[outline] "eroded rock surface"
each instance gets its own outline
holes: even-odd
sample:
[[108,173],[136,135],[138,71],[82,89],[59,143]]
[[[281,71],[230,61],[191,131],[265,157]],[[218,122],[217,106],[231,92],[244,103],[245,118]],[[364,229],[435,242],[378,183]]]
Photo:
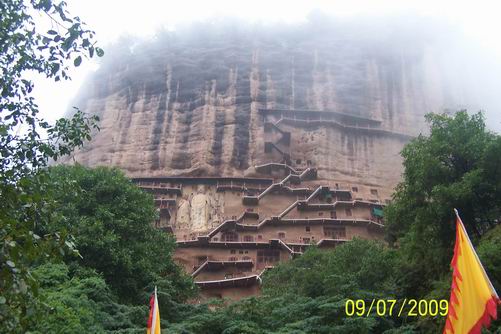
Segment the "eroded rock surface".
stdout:
[[[222,26],[193,28],[187,31],[163,35],[152,41],[131,45],[124,44],[110,49],[107,60],[84,88],[84,92],[76,104],[84,111],[99,115],[101,119],[101,130],[86,147],[75,154],[74,160],[89,166],[104,165],[117,166],[133,177],[166,176],[255,176],[254,166],[281,160],[265,152],[265,118],[259,109],[275,109],[336,112],[379,121],[379,132],[356,131],[352,128],[322,122],[308,125],[275,119],[283,130],[291,132],[289,151],[291,164],[301,168],[308,161],[319,170],[318,179],[379,186],[390,190],[399,180],[401,170],[399,152],[405,143],[424,128],[424,113],[440,110],[450,97],[445,90],[432,43],[416,32],[404,36],[371,31],[371,26],[359,27],[340,23],[324,26],[311,24],[299,27],[243,28]],[[194,197],[182,211],[184,215],[200,217],[209,215],[202,198]]]

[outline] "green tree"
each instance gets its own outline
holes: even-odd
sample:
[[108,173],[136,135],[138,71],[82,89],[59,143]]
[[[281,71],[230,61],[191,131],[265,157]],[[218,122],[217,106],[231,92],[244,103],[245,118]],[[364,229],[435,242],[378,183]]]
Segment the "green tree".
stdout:
[[430,136],[420,136],[406,145],[402,152],[404,160],[404,177],[394,195],[392,204],[386,208],[385,213],[389,242],[398,244],[402,255],[402,272],[404,276],[400,282],[408,296],[421,296],[432,289],[434,280],[438,280],[448,271],[454,242],[455,231],[453,207],[458,209],[470,235],[475,241],[482,233],[493,226],[500,213],[499,191],[501,190],[498,173],[500,162],[501,147],[497,136],[487,130],[481,113],[470,115],[464,110],[453,115],[439,114],[430,114],[426,116],[430,126]]
[[269,295],[276,296],[287,293],[311,297],[330,296],[342,298],[367,298],[367,294],[379,294],[387,297],[398,293],[396,278],[398,274],[396,266],[398,260],[394,250],[387,248],[381,242],[359,239],[355,239],[350,242],[342,245],[333,250],[323,250],[311,248],[300,257],[291,262],[281,264],[264,274],[263,293]]
[[157,216],[152,196],[136,186],[120,170],[101,167],[92,169],[78,165],[74,166],[57,166],[50,169],[51,184],[56,191],[54,196],[59,214],[58,219],[54,219],[41,233],[48,233],[65,230],[75,237],[76,246],[81,254],[81,258],[68,258],[76,265],[92,268],[102,275],[110,287],[119,297],[120,301],[131,303],[145,303],[155,284],[159,286],[161,293],[160,299],[164,301],[164,308],[166,312],[173,307],[167,301],[182,302],[195,293],[192,282],[173,261],[171,256],[175,247],[175,241],[172,236],[153,227],[152,223]]
[[269,324],[264,324],[263,328],[273,326],[278,333],[296,332],[301,333],[347,333],[354,332],[361,333],[382,332],[395,326],[395,319],[386,319],[372,315],[368,317],[348,317],[345,312],[345,303],[347,299],[359,299],[370,300],[380,298],[384,299],[401,297],[397,282],[398,277],[397,258],[396,252],[379,242],[359,239],[354,240],[328,251],[311,248],[300,257],[290,262],[281,264],[263,276],[263,294],[268,296],[273,317]]
[[478,245],[477,252],[482,263],[488,273],[492,283],[497,291],[501,291],[501,225],[497,226],[485,234]]
[[102,310],[98,307],[98,303],[88,296],[91,292],[94,296],[96,292],[99,298],[109,298],[110,293],[106,289],[106,285],[102,279],[96,275],[92,277],[81,279],[77,277],[69,278],[69,268],[64,264],[57,264],[47,263],[37,268],[33,273],[40,283],[40,299],[47,303],[42,306],[40,311],[44,316],[32,324],[30,330],[39,333],[78,333],[91,332],[95,333],[104,331],[102,324],[96,320],[102,317]]
[[79,268],[75,271],[71,272],[69,267],[63,263],[56,264],[48,262],[36,268],[34,274],[40,282],[40,299],[45,305],[40,304],[40,313],[44,315],[30,325],[30,332],[35,333],[62,333],[66,334],[118,332],[123,331],[129,333],[144,333],[145,320],[149,309],[146,304],[138,306],[123,305],[118,303],[115,296],[108,287],[103,278],[91,269]]
[[[64,234],[40,235],[34,234],[35,225],[44,225],[53,213],[50,201],[44,196],[46,192],[44,175],[40,170],[44,168],[50,159],[55,159],[70,152],[76,147],[81,146],[84,140],[89,139],[91,130],[96,127],[96,117],[88,117],[77,110],[72,119],[60,119],[52,126],[39,117],[38,107],[32,95],[34,84],[28,79],[30,73],[36,72],[56,81],[69,78],[67,73],[69,66],[79,66],[83,57],[101,56],[104,52],[93,44],[93,31],[88,30],[78,17],[70,17],[63,2],[55,3],[49,0],[32,1],[16,0],[0,1],[0,69],[1,73],[0,90],[0,305],[0,330],[4,332],[23,332],[31,316],[35,314],[34,296],[37,290],[37,285],[30,272],[31,265],[48,254],[71,251],[71,245]],[[45,21],[51,29],[42,31],[32,18],[35,14],[40,16],[40,21]]]
[[[486,233],[485,234],[479,244],[477,250],[479,257],[494,287],[498,293],[498,295],[501,290],[501,226],[500,224]],[[489,329],[491,333],[501,333],[501,320],[498,316],[498,320],[493,322],[491,327]]]

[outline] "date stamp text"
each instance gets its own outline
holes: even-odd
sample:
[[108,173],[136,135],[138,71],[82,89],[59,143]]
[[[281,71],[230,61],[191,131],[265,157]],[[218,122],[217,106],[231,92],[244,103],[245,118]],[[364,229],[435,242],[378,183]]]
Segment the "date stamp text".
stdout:
[[401,300],[393,299],[373,299],[368,301],[360,299],[355,300],[347,299],[345,305],[345,314],[350,317],[355,316],[360,317],[372,315],[383,317],[389,316],[408,317],[446,316],[448,313],[448,309],[449,305],[447,300],[443,299],[439,300],[433,299],[427,300],[423,299],[419,300],[413,299],[405,299]]

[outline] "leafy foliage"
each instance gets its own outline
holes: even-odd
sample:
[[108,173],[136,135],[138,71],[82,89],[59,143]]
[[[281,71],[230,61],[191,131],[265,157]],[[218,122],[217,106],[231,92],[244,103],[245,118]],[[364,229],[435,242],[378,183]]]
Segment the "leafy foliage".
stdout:
[[501,225],[500,225],[487,232],[484,236],[478,246],[477,250],[479,257],[487,271],[492,283],[497,291],[501,291],[501,252],[500,248],[501,242]]
[[[45,174],[41,171],[51,160],[67,154],[90,138],[91,131],[96,128],[97,117],[85,115],[77,110],[71,119],[60,119],[52,126],[39,117],[39,111],[32,94],[35,85],[28,79],[31,72],[39,73],[57,81],[70,78],[67,73],[71,59],[84,55],[91,57],[98,49],[93,41],[94,33],[87,29],[78,17],[70,17],[63,1],[56,3],[49,0],[32,1],[10,0],[0,2],[0,69],[2,79],[0,83],[0,195],[2,199],[0,207],[0,289],[2,296],[0,300],[0,328],[7,332],[22,332],[35,312],[34,297],[37,291],[37,284],[30,272],[30,267],[45,256],[73,251],[71,242],[64,233],[55,232],[50,235],[39,235],[34,232],[35,226],[42,226],[55,215],[52,204],[46,197]],[[43,32],[35,23],[33,17],[37,13],[48,22],[52,22],[52,29]]]
[[75,272],[71,272],[68,266],[63,263],[58,264],[47,263],[35,269],[34,274],[39,280],[41,285],[40,298],[44,303],[39,310],[44,316],[30,327],[36,329],[33,333],[114,333],[126,330],[130,333],[137,331],[144,332],[144,318],[148,311],[146,305],[134,306],[125,305],[117,303],[116,298],[110,290],[101,276],[92,270],[84,270],[80,269]]
[[[499,142],[500,138],[486,130],[482,114],[478,113],[471,116],[465,111],[460,111],[453,116],[432,114],[426,116],[430,126],[430,133],[428,137],[420,136],[405,147],[402,153],[404,160],[404,179],[398,187],[392,204],[385,210],[390,242],[397,242],[404,256],[404,272],[408,273],[402,283],[409,296],[422,294],[432,289],[433,279],[439,279],[448,269],[455,237],[454,213],[452,208],[458,209],[472,238],[476,239],[493,226],[500,215],[501,204],[499,200],[500,183],[494,171],[499,168],[501,148]],[[423,281],[422,276],[428,279]]]
[[134,303],[146,303],[154,285],[158,285],[164,296],[163,300],[170,299],[177,302],[183,302],[195,292],[192,282],[173,261],[171,257],[176,243],[172,236],[153,227],[152,223],[157,215],[152,196],[146,193],[136,186],[120,170],[102,167],[91,169],[78,165],[52,167],[49,174],[53,188],[59,190],[53,194],[60,217],[52,221],[42,233],[67,230],[68,233],[75,236],[75,243],[81,255],[80,259],[75,259],[74,265],[94,269],[101,274],[114,293],[119,297],[120,301]]
[[39,227],[35,233],[42,234],[57,231],[73,235],[75,244],[79,251],[79,257],[69,254],[63,257],[64,263],[56,263],[50,258],[39,265],[34,273],[41,286],[39,299],[46,305],[38,304],[36,312],[44,316],[29,324],[29,329],[38,333],[143,333],[148,313],[148,298],[155,284],[159,287],[159,298],[163,320],[182,317],[192,307],[180,304],[196,292],[192,282],[172,260],[171,255],[175,244],[172,236],[154,228],[151,223],[157,217],[152,196],[137,187],[117,169],[102,168],[90,169],[78,165],[50,167],[47,174],[46,186],[57,215],[47,224]]
[[388,296],[398,291],[394,277],[397,277],[395,252],[374,241],[355,239],[354,241],[341,246],[332,251],[324,251],[312,248],[291,264],[279,265],[271,271],[265,274],[263,289],[265,293],[276,296],[287,293],[311,297],[330,296],[343,298],[347,296],[354,298],[368,298],[365,292],[377,291],[382,295]]

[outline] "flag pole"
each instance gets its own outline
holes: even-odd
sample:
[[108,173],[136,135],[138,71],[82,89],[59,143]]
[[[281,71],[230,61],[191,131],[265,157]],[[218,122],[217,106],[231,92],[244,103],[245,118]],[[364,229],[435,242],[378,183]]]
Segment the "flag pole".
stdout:
[[454,211],[459,222],[459,227],[462,228],[467,241],[472,250],[473,254],[474,254],[477,261],[480,266],[481,269],[484,276],[496,298],[499,299],[499,297],[487,274],[475,250],[467,232],[456,208],[454,208]]

